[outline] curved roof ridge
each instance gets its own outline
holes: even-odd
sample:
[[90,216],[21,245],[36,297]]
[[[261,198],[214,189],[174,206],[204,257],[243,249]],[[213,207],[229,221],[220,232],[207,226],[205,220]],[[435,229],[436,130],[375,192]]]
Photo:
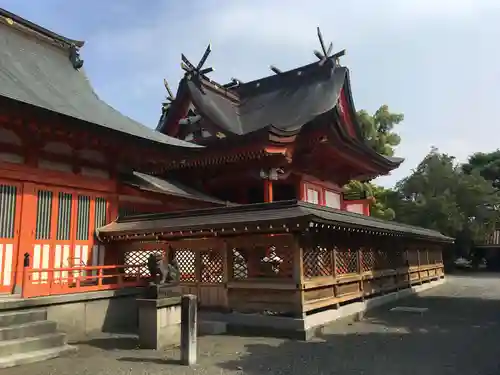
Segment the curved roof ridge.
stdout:
[[[71,53],[64,53],[75,47],[72,40],[57,35],[28,22],[23,20],[27,26],[18,27],[7,20],[14,14],[0,9],[0,32],[2,36],[0,40],[0,96],[67,116],[111,130],[120,132],[146,140],[179,147],[194,148],[201,148],[202,146],[170,137],[154,130],[130,118],[100,99],[82,68],[76,69],[71,60]],[[35,39],[27,32],[26,27],[30,27],[38,33],[43,32],[44,36],[37,34]],[[45,38],[46,43],[39,43],[40,38]],[[51,43],[46,37],[53,38]]]
[[0,16],[3,16],[3,18],[12,20],[14,22],[34,32],[49,38],[57,42],[65,44],[68,47],[74,45],[79,48],[82,47],[85,43],[84,41],[74,40],[63,36],[41,26],[23,18],[17,15],[2,8],[0,8]]

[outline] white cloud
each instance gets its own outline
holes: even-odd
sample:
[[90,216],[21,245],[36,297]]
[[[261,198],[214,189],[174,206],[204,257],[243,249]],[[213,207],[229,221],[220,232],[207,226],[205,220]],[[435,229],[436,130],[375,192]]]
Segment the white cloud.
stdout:
[[500,9],[500,3],[496,0],[407,0],[403,1],[393,0],[393,8],[396,14],[411,18],[415,18],[419,17],[435,19],[454,20],[461,18],[466,18],[475,17],[479,14],[483,13],[492,9]]
[[[345,61],[352,69],[354,95],[357,107],[372,110],[385,103],[395,110],[405,113],[405,122],[400,128],[403,141],[397,152],[408,161],[390,176],[379,180],[385,185],[390,185],[413,169],[433,145],[463,161],[470,153],[481,150],[491,150],[497,148],[496,131],[500,118],[494,109],[500,96],[500,54],[494,47],[500,34],[500,24],[489,21],[500,14],[500,0],[359,0],[343,1],[321,0],[304,2],[300,0],[280,0],[229,1],[205,0],[189,11],[173,11],[172,2],[165,2],[163,9],[136,26],[132,18],[126,28],[110,30],[92,37],[87,47],[97,55],[96,63],[112,69],[118,59],[127,70],[127,74],[119,80],[108,80],[108,87],[102,87],[106,97],[112,98],[124,92],[135,97],[138,105],[147,108],[158,107],[163,96],[162,78],[166,76],[172,85],[182,76],[179,64],[181,51],[196,62],[208,42],[213,43],[213,52],[208,63],[216,69],[213,77],[222,82],[234,76],[247,81],[269,73],[268,66],[273,63],[285,70],[314,60],[312,51],[318,48],[315,26],[320,26],[326,40],[333,41],[336,48],[347,48],[348,54]],[[135,117],[152,119],[158,113],[146,114],[137,109]],[[144,100],[157,100],[146,104]]]

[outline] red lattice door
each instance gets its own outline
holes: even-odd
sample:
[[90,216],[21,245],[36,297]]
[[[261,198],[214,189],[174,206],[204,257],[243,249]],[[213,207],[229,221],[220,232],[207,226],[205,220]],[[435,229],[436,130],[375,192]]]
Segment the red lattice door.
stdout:
[[22,193],[22,185],[8,181],[0,180],[0,293],[8,293],[12,292],[14,285],[14,279],[16,268],[16,260],[18,252]]

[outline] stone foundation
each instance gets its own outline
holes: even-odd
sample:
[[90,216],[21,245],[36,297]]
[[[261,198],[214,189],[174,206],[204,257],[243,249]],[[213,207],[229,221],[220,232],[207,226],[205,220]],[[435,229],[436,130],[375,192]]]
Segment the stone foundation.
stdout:
[[18,311],[45,308],[47,312],[47,319],[57,323],[59,329],[67,334],[68,341],[73,342],[82,341],[102,332],[113,333],[137,333],[138,319],[137,297],[143,293],[142,288],[132,288],[119,290],[90,292],[73,294],[22,299],[11,299],[0,303],[0,311]]
[[159,299],[138,299],[139,323],[138,331],[139,339],[139,344],[141,349],[159,349],[170,346],[176,346],[180,345],[181,329],[181,297],[168,297]]
[[[350,303],[338,308],[333,308],[308,315],[302,318],[293,318],[274,316],[269,316],[258,314],[226,313],[200,313],[200,333],[214,334],[212,327],[217,330],[217,333],[228,333],[238,335],[267,336],[288,338],[300,340],[308,340],[320,333],[323,327],[336,320],[350,316],[361,317],[363,313],[371,309],[379,306],[429,289],[440,285],[444,283],[446,279],[442,278],[434,281],[377,297],[371,298],[364,301]],[[225,326],[223,331],[222,326]]]

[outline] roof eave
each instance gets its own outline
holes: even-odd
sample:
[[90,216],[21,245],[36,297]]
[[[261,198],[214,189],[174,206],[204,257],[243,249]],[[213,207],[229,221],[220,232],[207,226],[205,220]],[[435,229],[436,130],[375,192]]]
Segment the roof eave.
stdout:
[[[106,236],[113,236],[132,233],[132,230],[120,230],[116,227],[120,224],[154,221],[170,220],[196,217],[200,219],[200,223],[204,223],[203,217],[210,218],[213,226],[229,226],[227,217],[217,223],[212,215],[225,215],[236,214],[240,218],[248,217],[244,213],[258,212],[259,222],[266,222],[288,220],[295,222],[316,222],[362,229],[375,232],[392,233],[402,236],[423,239],[436,242],[451,243],[453,239],[433,230],[408,225],[396,222],[388,221],[304,202],[293,200],[270,203],[264,203],[226,207],[220,207],[205,209],[190,210],[164,214],[158,214],[138,215],[121,218],[105,227],[101,228],[100,233]],[[283,210],[283,217],[273,217],[272,213],[266,215],[266,211]],[[140,232],[157,230],[157,228],[143,228],[136,231]],[[244,225],[247,221],[241,220],[237,223],[231,223],[231,225]],[[160,230],[170,231],[165,222]],[[172,231],[183,230],[178,222],[179,228],[172,226]],[[202,231],[208,228],[201,225],[196,227]]]
[[83,47],[85,43],[84,41],[75,40],[65,37],[43,27],[27,20],[21,17],[2,8],[0,8],[0,16],[10,19],[15,22],[29,29],[46,37],[48,37],[58,42],[65,44],[69,47],[69,46],[74,45],[79,48]]

